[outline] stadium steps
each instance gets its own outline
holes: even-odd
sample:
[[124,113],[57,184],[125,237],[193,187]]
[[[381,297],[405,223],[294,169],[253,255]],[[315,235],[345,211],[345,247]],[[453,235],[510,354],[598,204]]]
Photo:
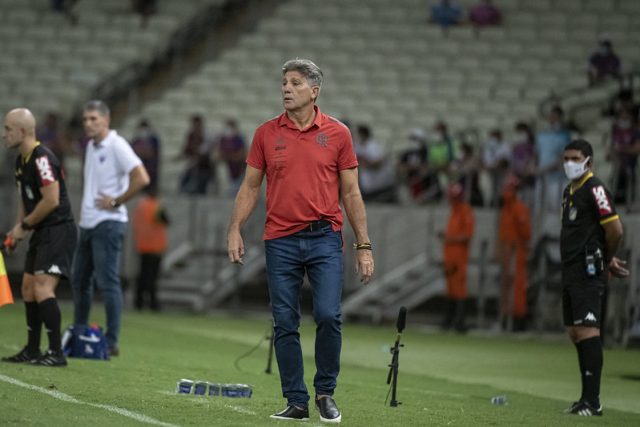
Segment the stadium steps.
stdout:
[[[428,257],[426,253],[421,253],[380,278],[372,281],[369,285],[353,293],[344,300],[342,310],[344,315],[348,317],[367,317],[376,323],[393,318],[397,312],[399,307],[410,302],[412,306],[416,306],[444,290],[443,282],[439,268],[437,273],[433,272],[429,273],[425,268],[428,264]],[[410,296],[410,301],[406,301],[406,296]],[[418,296],[419,290],[422,295]]]
[[206,274],[200,267],[209,264],[207,270],[212,270],[210,265],[211,259],[211,253],[202,253],[196,256],[192,253],[184,252],[189,257],[189,267],[181,269],[177,267],[181,261],[174,264],[171,273],[165,273],[158,285],[158,300],[162,306],[182,306],[194,312],[205,312],[223,305],[246,285],[252,284],[255,278],[261,275],[265,267],[264,252],[257,246],[249,249],[245,255],[243,266],[229,264],[226,258],[226,254],[214,254],[215,259],[214,264],[220,267],[218,273]]
[[[343,302],[343,314],[348,317],[357,318],[367,318],[376,323],[395,319],[399,308],[403,306],[410,310],[418,307],[435,297],[446,294],[446,283],[441,264],[430,262],[427,253],[422,253],[398,267],[379,279],[375,280],[366,287],[349,295]],[[485,308],[487,299],[499,299],[500,287],[500,269],[497,264],[481,259],[469,264],[467,273],[469,298],[476,300],[478,307],[478,325],[485,325]]]

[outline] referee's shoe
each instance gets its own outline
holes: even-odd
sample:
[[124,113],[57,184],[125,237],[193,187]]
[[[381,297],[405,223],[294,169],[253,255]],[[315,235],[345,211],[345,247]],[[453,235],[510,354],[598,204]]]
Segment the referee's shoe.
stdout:
[[67,366],[67,361],[62,351],[57,351],[49,350],[39,358],[31,361],[30,364],[40,366],[61,367]]
[[566,413],[573,414],[581,416],[602,416],[603,412],[602,405],[595,406],[586,401],[577,401],[564,411]]
[[19,363],[28,363],[34,360],[38,359],[42,356],[39,350],[35,352],[30,351],[26,345],[21,351],[14,355],[1,358],[2,362]]

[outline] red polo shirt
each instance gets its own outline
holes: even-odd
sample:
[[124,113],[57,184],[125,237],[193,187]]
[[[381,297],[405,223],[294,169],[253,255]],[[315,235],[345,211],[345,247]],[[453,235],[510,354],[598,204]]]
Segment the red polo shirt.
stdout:
[[320,112],[316,105],[316,116],[311,126],[301,132],[285,113],[261,125],[256,131],[246,164],[254,168],[265,171],[267,179],[267,192],[266,221],[263,239],[268,240],[290,235],[305,228],[309,222],[324,219],[330,220],[335,231],[340,230],[343,222],[339,199],[339,174],[341,170],[357,167],[358,163],[353,148],[351,134],[347,127],[336,119]]

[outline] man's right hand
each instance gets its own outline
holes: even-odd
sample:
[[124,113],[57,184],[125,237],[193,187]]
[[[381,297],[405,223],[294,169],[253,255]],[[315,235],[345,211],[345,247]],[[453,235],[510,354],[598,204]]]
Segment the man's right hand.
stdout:
[[16,246],[16,242],[10,234],[7,234],[3,242],[2,241],[2,245],[1,249],[6,252],[5,253],[9,254],[12,253]]
[[242,258],[245,254],[245,250],[243,240],[241,234],[239,230],[230,230],[227,237],[228,255],[230,262],[234,263],[243,264]]
[[624,267],[627,262],[616,257],[613,257],[609,263],[609,270],[612,275],[619,278],[623,278],[629,276],[630,273],[628,269]]
[[17,243],[22,240],[26,237],[27,231],[26,231],[22,228],[21,223],[17,223],[12,229],[7,235],[7,236],[12,238],[15,243]]

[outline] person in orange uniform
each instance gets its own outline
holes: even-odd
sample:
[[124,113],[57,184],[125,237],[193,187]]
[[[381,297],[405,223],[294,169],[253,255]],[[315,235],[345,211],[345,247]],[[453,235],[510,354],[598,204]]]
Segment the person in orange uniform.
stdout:
[[467,328],[464,321],[464,304],[467,297],[467,270],[469,254],[469,248],[474,229],[474,216],[472,207],[465,201],[463,187],[458,183],[454,183],[448,189],[447,194],[451,210],[446,231],[440,231],[439,236],[443,242],[443,261],[447,287],[447,308],[443,326],[444,330],[454,327],[458,332],[465,332]]
[[160,308],[157,298],[156,286],[163,254],[167,247],[167,227],[170,222],[165,210],[158,200],[155,190],[151,189],[140,201],[134,213],[133,223],[134,239],[140,262],[139,273],[136,286],[135,306],[139,311],[143,308],[146,297],[151,309],[158,312]]
[[[529,208],[517,197],[518,180],[513,174],[506,179],[502,196],[502,206],[500,212],[498,240],[498,257],[502,270],[500,311],[501,323],[505,329],[509,324],[509,329],[520,330],[524,329],[524,323],[527,312],[526,292],[527,288],[527,268],[528,248],[531,237],[531,224]],[[511,317],[513,324],[509,321]]]

